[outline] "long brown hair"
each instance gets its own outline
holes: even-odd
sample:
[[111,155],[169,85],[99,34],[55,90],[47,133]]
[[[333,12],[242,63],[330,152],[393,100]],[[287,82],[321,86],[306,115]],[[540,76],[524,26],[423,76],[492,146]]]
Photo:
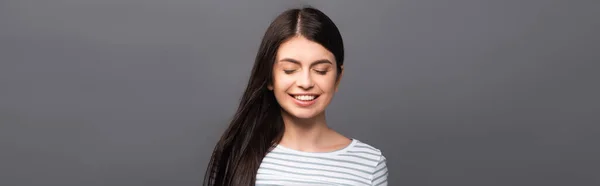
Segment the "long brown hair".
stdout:
[[275,18],[265,32],[256,57],[249,81],[241,99],[239,106],[231,122],[218,142],[215,147],[204,178],[204,185],[211,186],[250,186],[255,184],[257,171],[264,156],[281,140],[284,129],[280,106],[277,102],[273,93],[267,89],[267,85],[272,81],[272,72],[277,50],[281,43],[294,36],[300,35],[312,41],[319,43],[335,55],[338,75],[341,71],[344,59],[344,51],[342,37],[337,27],[330,18],[320,11],[311,7],[305,7],[300,9],[291,9],[285,11]]

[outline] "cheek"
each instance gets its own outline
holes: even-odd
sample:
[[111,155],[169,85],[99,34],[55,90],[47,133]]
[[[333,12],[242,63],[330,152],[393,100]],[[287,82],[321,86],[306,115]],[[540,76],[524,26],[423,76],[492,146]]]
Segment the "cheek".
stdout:
[[319,87],[324,90],[322,91],[330,92],[334,91],[335,87],[335,77],[331,77],[327,76],[327,77],[322,78],[318,80],[318,84],[320,85]]
[[293,83],[293,80],[290,78],[286,78],[282,76],[279,76],[275,75],[274,77],[274,81],[273,86],[275,90],[286,90],[290,88]]

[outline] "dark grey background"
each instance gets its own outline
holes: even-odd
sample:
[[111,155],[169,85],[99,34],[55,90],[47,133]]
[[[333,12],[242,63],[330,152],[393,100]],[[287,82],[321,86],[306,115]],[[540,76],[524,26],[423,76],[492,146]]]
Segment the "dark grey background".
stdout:
[[6,186],[199,185],[212,148],[235,110],[250,71],[262,34],[272,19],[283,10],[308,4],[325,11],[338,25],[344,38],[347,53],[346,70],[339,93],[328,110],[329,124],[341,132],[380,148],[388,158],[390,185],[503,185],[600,185],[600,134],[600,90],[598,69],[600,60],[600,1],[512,0],[457,0],[451,1],[411,0],[389,1],[302,1],[96,0],[1,0],[0,8],[0,185]]

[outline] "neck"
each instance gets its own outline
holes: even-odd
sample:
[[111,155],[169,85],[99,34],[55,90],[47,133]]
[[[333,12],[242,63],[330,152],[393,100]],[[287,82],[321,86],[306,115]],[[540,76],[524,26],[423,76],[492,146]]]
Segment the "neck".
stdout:
[[303,151],[316,151],[321,143],[322,144],[324,137],[330,130],[326,123],[325,114],[323,113],[313,118],[309,118],[305,119],[295,117],[284,111],[282,111],[282,114],[285,128],[284,133],[280,142],[283,145],[287,147]]

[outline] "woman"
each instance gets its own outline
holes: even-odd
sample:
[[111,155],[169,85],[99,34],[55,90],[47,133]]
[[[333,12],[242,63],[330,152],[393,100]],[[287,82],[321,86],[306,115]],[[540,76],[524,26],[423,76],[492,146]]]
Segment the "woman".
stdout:
[[325,110],[337,90],[343,74],[344,48],[341,36],[336,26],[327,16],[317,9],[308,7],[300,9],[293,9],[285,11],[276,18],[267,29],[256,57],[249,81],[233,119],[214,149],[204,181],[204,185],[232,185],[236,186],[259,185],[387,185],[387,174],[386,159],[379,150],[356,139],[346,137],[327,126],[325,115]]

